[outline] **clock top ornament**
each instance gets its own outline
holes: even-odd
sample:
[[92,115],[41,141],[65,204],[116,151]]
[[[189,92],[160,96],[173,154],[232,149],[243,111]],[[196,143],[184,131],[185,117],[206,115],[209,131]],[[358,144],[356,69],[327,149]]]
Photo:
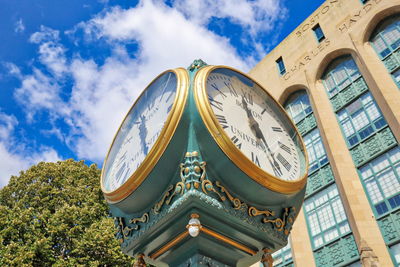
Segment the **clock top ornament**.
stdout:
[[246,74],[226,66],[210,66],[201,60],[195,60],[187,69],[179,68],[165,71],[159,75],[147,86],[128,112],[114,138],[103,165],[101,177],[101,188],[113,214],[118,231],[116,235],[124,253],[133,256],[139,254],[141,260],[160,266],[185,266],[189,261],[193,264],[208,261],[213,266],[248,266],[261,258],[270,259],[270,253],[284,246],[293,224],[304,199],[308,165],[305,147],[295,126],[280,104],[259,84]]

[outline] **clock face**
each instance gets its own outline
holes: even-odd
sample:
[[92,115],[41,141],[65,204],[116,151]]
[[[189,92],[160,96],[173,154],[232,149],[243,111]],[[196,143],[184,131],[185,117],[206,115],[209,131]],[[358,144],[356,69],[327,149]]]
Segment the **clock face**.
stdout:
[[295,181],[300,179],[305,176],[306,169],[304,149],[300,140],[298,134],[290,120],[283,110],[270,95],[254,82],[245,76],[233,70],[225,68],[216,68],[209,73],[206,79],[205,86],[208,102],[213,114],[215,120],[225,134],[241,153],[255,165],[263,171],[281,180],[288,181]]
[[140,166],[152,149],[158,139],[167,120],[169,114],[173,106],[177,89],[177,77],[174,72],[169,71],[156,78],[145,90],[128,113],[115,137],[107,158],[104,164],[102,183],[103,190],[110,192],[119,188],[131,177]]

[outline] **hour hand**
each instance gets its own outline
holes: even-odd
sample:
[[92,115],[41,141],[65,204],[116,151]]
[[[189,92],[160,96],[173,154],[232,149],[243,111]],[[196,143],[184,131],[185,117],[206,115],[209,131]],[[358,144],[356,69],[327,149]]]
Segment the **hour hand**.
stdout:
[[147,155],[148,149],[146,142],[147,130],[145,123],[146,119],[144,115],[142,115],[140,116],[141,122],[139,126],[139,136],[143,147],[143,151],[145,155]]

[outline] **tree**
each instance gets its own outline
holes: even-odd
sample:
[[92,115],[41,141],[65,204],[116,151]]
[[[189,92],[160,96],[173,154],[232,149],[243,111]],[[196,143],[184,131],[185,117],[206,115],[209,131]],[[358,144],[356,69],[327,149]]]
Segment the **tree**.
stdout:
[[122,254],[118,241],[114,237],[115,230],[113,220],[109,215],[108,208],[101,191],[99,182],[100,170],[94,164],[89,167],[82,161],[67,160],[54,163],[48,163],[42,162],[32,167],[18,176],[11,177],[9,184],[0,190],[0,266],[123,266],[132,266],[132,258]]

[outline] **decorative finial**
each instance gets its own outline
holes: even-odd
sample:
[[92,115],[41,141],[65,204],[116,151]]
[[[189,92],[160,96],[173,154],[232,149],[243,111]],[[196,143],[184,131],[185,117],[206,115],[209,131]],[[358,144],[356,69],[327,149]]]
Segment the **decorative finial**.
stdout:
[[201,68],[202,67],[207,65],[208,64],[201,59],[196,59],[196,61],[195,59],[191,65],[190,65],[188,69],[189,71],[193,71]]

